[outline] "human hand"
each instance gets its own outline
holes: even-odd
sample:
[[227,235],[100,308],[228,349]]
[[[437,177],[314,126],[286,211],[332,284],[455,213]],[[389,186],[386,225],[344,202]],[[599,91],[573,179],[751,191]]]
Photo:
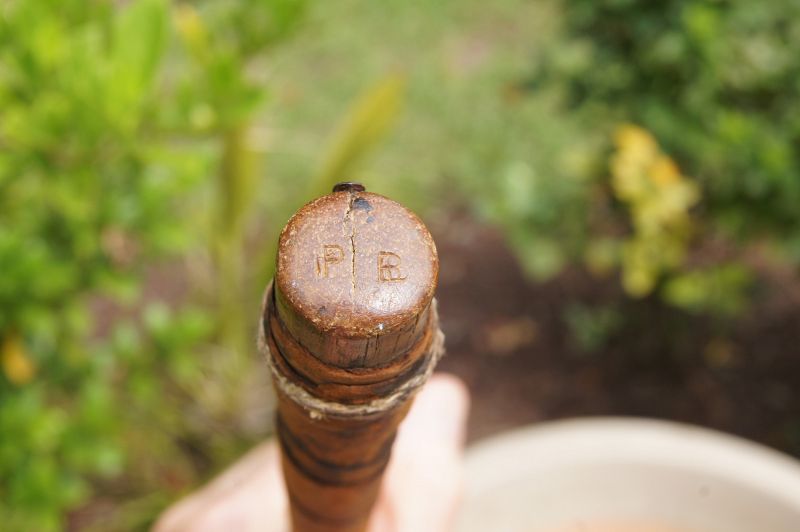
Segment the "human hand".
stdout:
[[[452,524],[460,493],[462,474],[462,456],[469,399],[464,383],[452,376],[436,373],[417,395],[407,417],[400,426],[390,462],[370,521],[369,532],[436,532],[448,530]],[[288,503],[281,472],[279,449],[274,440],[259,445],[203,488],[167,509],[155,525],[154,532],[207,532],[238,531],[285,532],[289,530]]]

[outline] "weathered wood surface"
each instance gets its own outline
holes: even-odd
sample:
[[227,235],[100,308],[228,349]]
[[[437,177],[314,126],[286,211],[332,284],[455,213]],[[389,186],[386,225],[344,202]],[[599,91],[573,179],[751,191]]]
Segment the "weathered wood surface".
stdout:
[[412,212],[393,201],[353,185],[308,203],[291,218],[280,237],[275,280],[265,299],[262,336],[275,381],[278,398],[277,426],[294,532],[363,532],[376,498],[398,426],[408,410],[415,391],[430,372],[442,346],[433,299],[438,273],[438,260],[435,245],[426,227]]

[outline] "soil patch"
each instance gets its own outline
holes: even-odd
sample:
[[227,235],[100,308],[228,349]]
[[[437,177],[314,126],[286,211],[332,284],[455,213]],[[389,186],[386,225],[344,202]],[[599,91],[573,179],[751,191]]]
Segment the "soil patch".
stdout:
[[[654,417],[702,425],[752,439],[800,457],[800,280],[794,275],[761,273],[759,294],[746,314],[728,326],[709,317],[695,316],[666,306],[654,298],[634,302],[624,297],[616,279],[599,280],[575,268],[546,283],[528,282],[499,234],[466,218],[432,227],[441,257],[441,275],[438,296],[448,351],[439,368],[464,378],[472,393],[473,405],[468,434],[471,441],[525,424],[568,417],[610,415]],[[588,307],[617,304],[623,324],[594,351],[588,352],[577,345],[565,318],[566,309],[575,302]]]

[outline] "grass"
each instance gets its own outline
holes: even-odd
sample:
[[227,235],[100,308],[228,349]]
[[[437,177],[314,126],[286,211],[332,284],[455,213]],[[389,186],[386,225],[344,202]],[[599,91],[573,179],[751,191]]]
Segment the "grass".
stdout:
[[352,176],[374,190],[391,196],[424,213],[444,199],[453,198],[453,178],[463,184],[486,179],[499,142],[505,137],[506,126],[501,118],[510,111],[511,87],[523,78],[529,66],[533,49],[555,29],[555,10],[546,2],[501,1],[497,2],[462,1],[422,2],[352,0],[344,2],[315,4],[303,29],[287,47],[282,48],[268,68],[274,89],[273,101],[264,117],[264,126],[274,141],[266,173],[268,202],[282,202],[292,191],[285,183],[299,183],[312,175],[319,160],[309,154],[321,154],[347,105],[361,90],[387,75],[399,73],[407,78],[407,91],[404,108],[394,132]]

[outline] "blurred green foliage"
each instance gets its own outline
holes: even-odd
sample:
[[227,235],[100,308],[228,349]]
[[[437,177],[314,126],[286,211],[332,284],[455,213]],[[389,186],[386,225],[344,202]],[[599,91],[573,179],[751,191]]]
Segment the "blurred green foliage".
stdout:
[[177,196],[197,177],[196,164],[174,156],[167,146],[151,141],[142,133],[154,108],[154,88],[167,37],[167,6],[157,1],[140,2],[115,12],[110,4],[77,2],[25,2],[3,5],[0,34],[0,108],[2,112],[0,167],[0,308],[0,329],[4,374],[0,381],[0,518],[10,530],[55,530],[62,526],[62,511],[84,500],[88,493],[86,474],[107,476],[119,473],[124,463],[120,443],[121,424],[112,386],[124,369],[103,347],[90,347],[93,326],[87,296],[102,293],[129,299],[135,294],[135,261],[182,244],[186,236],[173,224],[164,224]]
[[797,253],[800,236],[800,154],[796,148],[800,135],[800,58],[794,51],[800,43],[800,3],[789,1],[752,3],[704,0],[666,0],[652,1],[620,0],[577,0],[564,5],[564,36],[548,45],[527,85],[533,90],[557,85],[562,90],[564,110],[594,120],[629,120],[650,129],[687,174],[695,177],[704,188],[706,215],[729,234],[740,237],[757,235],[764,231],[792,246]]
[[[646,295],[674,276],[666,290],[666,300],[692,310],[729,312],[742,305],[699,294],[688,298],[686,286],[716,285],[714,292],[728,291],[732,300],[741,300],[749,285],[745,266],[706,265],[689,268],[683,260],[689,240],[714,235],[747,246],[750,242],[766,240],[788,259],[800,262],[800,119],[800,56],[792,52],[800,43],[800,5],[790,1],[751,3],[697,0],[687,1],[580,0],[563,3],[560,31],[537,51],[534,69],[516,86],[531,100],[554,99],[553,111],[573,126],[575,135],[556,149],[564,158],[591,161],[575,171],[551,172],[545,162],[531,163],[529,173],[542,179],[507,177],[508,185],[495,197],[502,207],[499,218],[508,226],[523,259],[529,257],[534,273],[551,274],[567,259],[582,258],[592,264],[621,264],[625,289],[634,296]],[[673,198],[683,195],[689,208],[702,196],[700,207],[684,213],[678,225],[658,216],[654,204],[646,217],[620,186],[620,150],[609,166],[605,163],[616,126],[626,121],[641,125],[643,137],[652,134],[670,157],[661,166],[686,175],[683,193],[675,182]],[[569,244],[550,239],[542,247],[539,236],[567,233]],[[665,207],[672,201],[663,185],[655,193]],[[597,139],[598,131],[606,138],[592,145],[588,154],[575,151]],[[549,204],[552,217],[543,220],[538,205]],[[585,185],[566,188],[564,184],[581,180]],[[650,174],[656,184],[656,166]],[[720,271],[739,273],[719,276]],[[512,208],[527,203],[530,208]]]
[[[66,526],[65,511],[85,501],[90,494],[90,479],[112,478],[131,465],[125,459],[147,460],[147,454],[167,453],[155,460],[168,464],[169,448],[153,446],[156,436],[142,448],[140,434],[166,432],[167,447],[183,425],[178,411],[161,409],[164,393],[190,396],[200,384],[197,347],[219,333],[209,312],[186,306],[178,309],[140,297],[145,264],[195,249],[216,230],[218,243],[241,240],[238,217],[254,186],[236,144],[266,95],[264,80],[252,75],[247,67],[296,26],[305,3],[293,0],[211,1],[175,6],[163,0],[137,0],[132,2],[19,0],[4,3],[0,11],[0,331],[0,525],[5,530],[59,530]],[[137,481],[163,486],[164,478],[146,478],[147,464],[139,463],[129,489],[145,491]],[[220,192],[203,202],[204,178],[220,174]],[[210,205],[220,214],[223,225],[199,215]],[[102,309],[112,308],[116,323],[103,325]]]

